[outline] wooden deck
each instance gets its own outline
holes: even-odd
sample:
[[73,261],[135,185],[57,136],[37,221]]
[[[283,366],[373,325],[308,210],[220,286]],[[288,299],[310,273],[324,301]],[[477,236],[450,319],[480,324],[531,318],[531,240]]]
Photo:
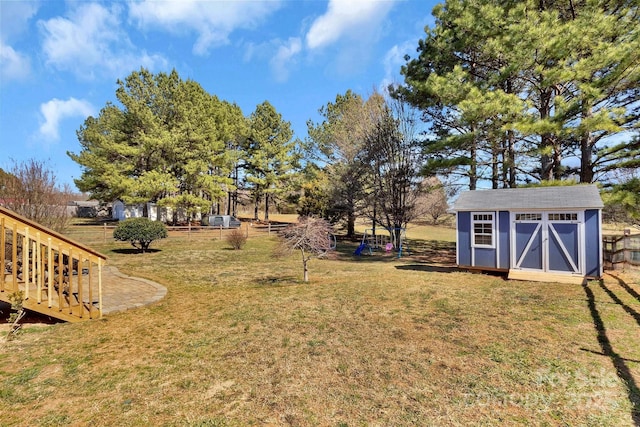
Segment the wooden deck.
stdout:
[[556,273],[552,273],[540,271],[510,269],[508,275],[508,279],[527,281],[546,282],[551,282],[573,284],[577,284],[581,285],[586,283],[587,280],[584,276],[572,274]]
[[102,317],[102,267],[106,260],[105,256],[65,236],[31,221],[7,209],[0,207],[0,260],[2,260],[0,279],[0,301],[11,302],[11,297],[17,293],[21,293],[23,308],[66,321],[80,321]]

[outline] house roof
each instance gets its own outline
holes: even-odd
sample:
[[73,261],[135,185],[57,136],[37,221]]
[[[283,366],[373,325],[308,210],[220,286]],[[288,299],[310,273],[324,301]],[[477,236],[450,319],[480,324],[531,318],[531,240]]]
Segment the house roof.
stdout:
[[461,194],[455,202],[452,211],[498,210],[513,210],[528,209],[532,210],[545,209],[600,209],[604,206],[597,187],[593,185],[576,185],[570,186],[524,188],[468,191]]

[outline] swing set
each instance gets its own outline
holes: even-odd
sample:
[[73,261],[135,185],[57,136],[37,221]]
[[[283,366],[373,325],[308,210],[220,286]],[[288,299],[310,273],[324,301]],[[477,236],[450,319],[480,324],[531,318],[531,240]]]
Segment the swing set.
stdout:
[[385,250],[385,253],[390,253],[395,250],[398,258],[402,257],[403,252],[408,252],[408,247],[406,243],[406,228],[385,228],[388,234],[377,234],[375,229],[366,229],[360,244],[354,253],[354,255],[360,256],[363,251],[368,251],[369,255],[373,255],[373,251]]

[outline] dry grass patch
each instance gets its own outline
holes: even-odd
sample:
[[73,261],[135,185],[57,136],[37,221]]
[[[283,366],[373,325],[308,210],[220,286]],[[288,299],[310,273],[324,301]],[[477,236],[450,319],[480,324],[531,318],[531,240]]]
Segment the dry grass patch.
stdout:
[[270,256],[275,241],[267,237],[250,239],[242,251],[228,250],[226,242],[203,240],[157,242],[159,251],[142,255],[117,253],[118,244],[99,247],[121,271],[160,282],[169,289],[167,297],[157,304],[84,324],[61,324],[31,330],[2,348],[0,355],[0,410],[7,425],[230,425],[529,425],[632,425],[639,409],[640,354],[637,316],[640,302],[632,293],[640,291],[637,282],[625,286],[615,280],[581,286],[505,281],[499,277],[460,272],[408,258],[351,257],[354,247],[340,247],[338,259],[311,261],[311,284],[302,284],[298,257],[275,259]]

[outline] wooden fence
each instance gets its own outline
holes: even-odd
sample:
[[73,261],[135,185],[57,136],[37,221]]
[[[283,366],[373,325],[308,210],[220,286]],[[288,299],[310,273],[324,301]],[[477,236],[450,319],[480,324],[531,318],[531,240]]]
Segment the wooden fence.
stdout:
[[640,234],[626,234],[624,235],[609,235],[603,236],[603,254],[604,268],[611,270],[622,269],[629,265],[636,266],[640,266]]
[[[235,229],[227,228],[207,226],[168,226],[168,239],[223,239]],[[94,225],[79,226],[73,227],[66,233],[70,236],[86,244],[94,244],[114,242],[113,231],[117,225],[105,224],[100,226]],[[275,223],[263,224],[257,223],[243,222],[239,230],[244,233],[249,238],[261,235],[270,235],[279,233],[286,228],[289,224]]]

